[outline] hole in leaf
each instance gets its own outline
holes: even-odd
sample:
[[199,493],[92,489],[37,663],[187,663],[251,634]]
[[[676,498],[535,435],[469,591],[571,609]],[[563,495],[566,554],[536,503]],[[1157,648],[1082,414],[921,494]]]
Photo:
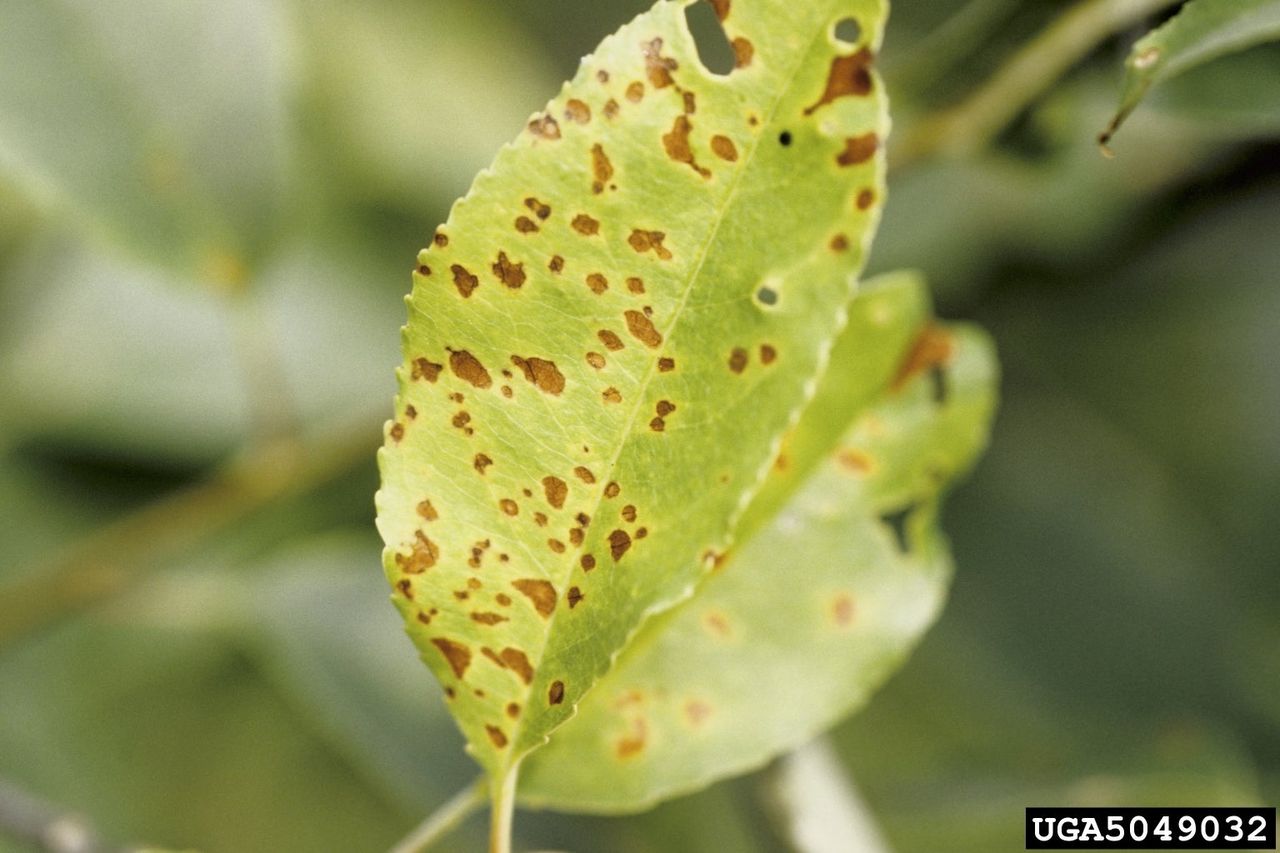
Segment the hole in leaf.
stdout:
[[791,145],[792,141],[792,134],[788,131],[782,131],[778,138],[780,144],[785,147]]
[[736,67],[735,55],[719,20],[710,4],[707,0],[701,0],[685,9],[686,20],[700,59],[703,65],[710,73],[721,76],[727,75]]
[[779,296],[776,290],[766,285],[760,287],[756,293],[756,299],[761,305],[768,306],[772,306],[777,304]]
[[847,17],[838,21],[835,25],[833,31],[835,38],[840,41],[849,44],[856,44],[859,40],[861,36],[861,26],[857,19],[851,17]]

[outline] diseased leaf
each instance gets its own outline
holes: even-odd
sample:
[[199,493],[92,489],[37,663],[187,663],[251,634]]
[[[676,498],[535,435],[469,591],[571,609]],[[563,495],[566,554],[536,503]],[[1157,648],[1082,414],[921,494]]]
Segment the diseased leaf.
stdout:
[[[680,602],[730,545],[734,525],[773,459],[780,438],[809,396],[842,320],[883,197],[881,143],[888,126],[882,88],[871,67],[886,13],[881,0],[819,0],[801,15],[784,2],[716,3],[739,66],[723,77],[704,70],[683,16],[691,0],[664,0],[602,43],[573,80],[480,177],[418,260],[395,416],[380,457],[384,483],[378,501],[387,575],[414,642],[443,685],[474,756],[500,778],[565,720],[645,617]],[[861,24],[857,45],[836,40],[834,26],[850,16]]]
[[1189,0],[1176,15],[1135,43],[1126,61],[1126,72],[1120,108],[1098,140],[1105,145],[1152,86],[1222,55],[1280,38],[1280,0]]
[[[879,373],[879,398],[860,412],[786,508],[702,585],[693,599],[647,623],[569,723],[524,765],[521,792],[524,802],[561,809],[612,812],[635,810],[755,767],[812,737],[863,703],[900,662],[937,615],[952,571],[948,549],[936,526],[941,491],[970,465],[985,444],[995,400],[993,351],[985,335],[973,329],[916,322],[913,339],[890,369]],[[853,314],[895,323],[919,315],[893,309],[923,298],[901,279],[854,301]],[[815,407],[805,411],[796,434],[825,430],[834,410]],[[830,390],[857,383],[858,359],[849,357],[847,372],[829,372],[822,384]],[[863,339],[845,336],[838,347],[853,355]],[[775,478],[759,496],[763,502],[783,481]]]

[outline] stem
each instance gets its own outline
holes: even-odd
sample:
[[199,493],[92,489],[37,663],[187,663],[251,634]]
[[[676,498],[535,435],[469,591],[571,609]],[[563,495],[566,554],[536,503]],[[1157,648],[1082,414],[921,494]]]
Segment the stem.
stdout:
[[1068,70],[1106,38],[1177,2],[1173,0],[1084,0],[1071,8],[1013,54],[990,79],[960,104],[918,124],[893,151],[893,167],[936,153],[955,156],[972,154],[984,147],[1020,113]]
[[484,801],[486,793],[486,779],[481,777],[447,801],[421,823],[407,836],[393,847],[388,853],[422,853],[438,842],[471,815]]
[[490,853],[510,853],[515,794],[519,767],[518,763],[508,771],[505,777],[493,779],[491,789],[491,814]]

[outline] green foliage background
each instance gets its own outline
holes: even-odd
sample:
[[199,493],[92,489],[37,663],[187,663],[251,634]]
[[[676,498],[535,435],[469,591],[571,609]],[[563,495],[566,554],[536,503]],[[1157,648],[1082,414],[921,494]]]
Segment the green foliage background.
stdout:
[[[373,453],[390,406],[409,269],[450,203],[606,32],[648,5],[647,0],[479,0],[174,3],[40,1],[0,9],[0,717],[0,777],[91,817],[106,837],[214,851],[381,850],[474,776],[460,739],[387,602],[372,523]],[[865,711],[834,731],[835,748],[897,851],[1021,849],[1022,806],[1032,803],[1229,803],[1280,799],[1280,528],[1280,375],[1273,356],[1280,327],[1280,54],[1267,46],[1219,60],[1157,89],[1115,140],[1116,160],[1100,159],[1093,139],[1114,111],[1124,56],[1141,25],[1104,43],[988,145],[963,153],[963,140],[929,139],[923,154],[899,157],[870,269],[922,268],[935,289],[940,315],[982,323],[1000,346],[1004,397],[990,452],[943,513],[958,566],[950,603],[916,654]],[[961,99],[1065,6],[1049,2],[898,0],[882,58],[899,140],[920,139],[932,115]],[[519,844],[584,851],[785,850],[759,805],[768,770],[627,819],[521,816]],[[477,849],[483,828],[472,821],[450,843]]]

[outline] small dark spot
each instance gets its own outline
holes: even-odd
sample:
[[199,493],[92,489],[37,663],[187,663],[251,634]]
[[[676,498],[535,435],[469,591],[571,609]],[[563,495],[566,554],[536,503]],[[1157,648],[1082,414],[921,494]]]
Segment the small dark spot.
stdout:
[[452,700],[456,698],[456,692],[452,686],[448,686],[444,688],[444,694],[448,700]]
[[471,419],[470,413],[462,411],[455,414],[451,422],[454,427],[467,431],[469,435],[471,431],[467,425]]
[[429,382],[433,383],[437,381],[438,376],[443,367],[442,364],[435,363],[424,357],[421,357],[414,360],[412,364],[411,375],[414,380],[425,379]]
[[571,225],[576,231],[585,236],[591,236],[598,233],[600,224],[599,221],[584,213],[580,213],[572,220]]
[[628,85],[625,95],[628,100],[634,103],[640,102],[644,96],[645,88],[643,83],[639,81],[634,81]]
[[472,612],[469,617],[476,622],[483,625],[490,626],[503,622],[508,621],[508,618],[500,614],[491,612]]
[[515,229],[519,232],[525,234],[538,232],[540,230],[536,223],[528,217],[524,215],[519,215],[515,221]]
[[603,112],[606,118],[611,119],[615,118],[619,112],[620,108],[616,100],[611,98],[604,104]]
[[616,529],[609,534],[610,549],[611,555],[616,563],[621,558],[631,546],[631,538],[624,530]]
[[565,693],[565,685],[561,680],[555,680],[550,686],[548,692],[548,701],[550,705],[557,705],[562,703]]
[[614,173],[613,167],[602,146],[597,143],[591,148],[592,169],[594,180],[592,188],[594,194],[600,194],[608,184]]
[[518,515],[519,509],[518,505],[514,500],[507,498],[499,500],[499,505],[502,512],[507,515],[513,517]]
[[649,424],[651,430],[655,432],[661,432],[665,431],[665,420],[661,417],[653,417]]
[[565,553],[566,547],[562,541],[553,538],[547,540],[548,548],[555,553],[560,554]]
[[660,400],[656,406],[656,411],[658,415],[664,417],[676,410],[676,405],[666,400]]
[[587,468],[583,466],[579,466],[574,469],[575,475],[586,484],[592,484],[595,482],[595,478],[592,472]]
[[853,598],[847,593],[839,593],[831,603],[831,615],[836,626],[840,628],[848,628],[852,623],[855,610]]
[[837,155],[837,163],[843,167],[860,164],[871,159],[879,148],[879,140],[875,131],[860,136],[846,138],[845,149]]
[[754,46],[749,40],[743,37],[737,37],[732,40],[731,45],[735,58],[735,68],[743,68],[749,66],[754,56]]
[[569,589],[567,596],[567,600],[571,609],[575,608],[577,604],[584,600],[585,596],[577,586],[574,586]]
[[534,515],[535,523],[540,527],[546,527],[548,523],[548,518],[545,513],[538,511]]
[[875,200],[875,194],[873,190],[869,188],[864,188],[858,194],[856,198],[856,206],[859,211],[864,211],[871,207]]
[[538,219],[544,220],[548,218],[552,212],[550,206],[541,202],[536,197],[529,197],[524,200],[525,206],[533,212]]
[[469,646],[443,638],[434,638],[430,641],[441,652],[457,678],[462,679],[471,661],[472,654]]
[[565,378],[554,362],[536,357],[523,358],[512,354],[511,359],[512,363],[521,369],[526,379],[541,391],[550,395],[557,396],[561,394],[565,387]]
[[588,364],[597,370],[602,369],[606,366],[606,360],[602,354],[593,351],[586,353],[585,359]]
[[615,482],[610,482],[606,487],[604,491],[604,496],[611,499],[617,497],[620,493],[621,490],[619,484]]
[[711,140],[711,147],[713,152],[720,158],[729,162],[736,162],[738,158],[738,153],[733,141],[726,136],[722,135],[714,135]]
[[736,374],[741,374],[747,366],[749,356],[745,349],[739,347],[732,350],[728,363],[729,369]]
[[600,330],[597,334],[598,339],[602,342],[607,349],[611,351],[617,351],[624,348],[624,344],[617,334],[608,330]]
[[641,294],[645,293],[645,287],[642,279],[638,277],[630,277],[625,280],[629,291],[634,294]]
[[555,119],[549,115],[542,115],[531,120],[528,126],[529,131],[534,135],[541,138],[549,140],[557,140],[561,138],[560,128]]
[[520,705],[514,702],[509,702],[505,708],[505,711],[508,717],[512,719],[517,719],[520,714]]
[[589,572],[594,569],[596,565],[596,561],[593,555],[589,554],[584,554],[580,559],[580,564],[584,571],[585,572]]
[[639,229],[633,229],[628,239],[629,245],[638,253],[642,253],[652,250],[661,260],[668,260],[672,258],[672,254],[663,244],[666,234],[660,231],[650,231]]
[[541,480],[547,502],[554,508],[559,509],[563,507],[566,498],[568,494],[568,487],[565,481],[552,475],[548,475]]
[[602,391],[602,400],[607,403],[612,403],[616,404],[622,402],[622,397],[620,392],[617,388],[610,386]]
[[559,273],[563,270],[565,262],[564,258],[559,255],[554,255],[550,260],[548,264],[549,270],[555,273]]
[[622,518],[629,523],[635,522],[638,514],[637,508],[633,504],[629,504],[624,506],[620,513]]
[[778,292],[769,286],[761,286],[756,293],[756,298],[759,303],[766,306],[772,306],[778,303]]
[[500,728],[486,724],[485,728],[488,735],[495,748],[502,749],[506,747],[507,743],[507,738]]
[[569,537],[570,543],[573,547],[578,548],[583,544],[584,538],[584,533],[582,529],[576,527],[569,530]]
[[512,599],[504,593],[498,593],[495,597],[495,601],[498,605],[503,607],[510,606]]
[[438,514],[432,503],[429,499],[425,499],[417,504],[417,514],[428,521],[433,521],[438,519]]
[[829,247],[835,252],[845,252],[849,247],[849,242],[847,236],[843,234],[837,234],[830,239]]
[[580,124],[587,124],[591,118],[591,111],[588,105],[584,102],[578,99],[570,99],[566,104],[564,116],[568,120]]
[[676,117],[671,130],[662,136],[662,141],[666,154],[671,160],[688,165],[696,172],[704,178],[710,177],[710,171],[698,165],[695,159],[690,142],[690,134],[692,130],[692,125],[687,116],[683,114]]
[[405,429],[404,425],[398,422],[394,422],[389,433],[392,440],[398,443],[401,441],[405,433]]
[[420,574],[435,566],[439,557],[439,550],[437,545],[420,530],[415,532],[415,538],[408,555],[396,553],[395,560],[397,567],[405,574]]
[[659,371],[664,373],[674,370],[675,366],[674,359],[669,357],[663,357],[659,359],[658,364]]
[[678,68],[677,60],[660,55],[664,40],[660,38],[655,38],[642,45],[646,67],[646,72],[650,83],[654,88],[659,89],[671,86],[674,81],[671,72]]
[[602,84],[608,83],[610,76],[607,70],[602,69],[598,70],[596,76],[598,81]]
[[413,600],[413,593],[412,582],[407,578],[403,578],[395,583],[396,588],[407,600]]
[[663,338],[646,314],[632,310],[626,310],[624,315],[629,332],[638,340],[650,347],[656,348],[662,343]]
[[779,135],[778,139],[780,144],[785,147],[792,145],[793,138],[790,131],[782,131]]
[[416,268],[416,272],[420,275],[425,277],[431,275],[431,269],[426,265],[420,265]]
[[597,295],[603,294],[608,288],[608,282],[605,276],[598,272],[589,274],[585,279],[588,287],[591,291]]
[[690,91],[682,91],[682,96],[683,106],[685,114],[691,115],[696,113],[696,97],[694,92]]
[[648,534],[647,528],[642,526],[636,529],[635,534],[635,538],[638,540],[646,538]]
[[469,297],[479,284],[478,278],[470,273],[466,268],[458,264],[451,265],[451,268],[455,285],[460,294],[465,298]]
[[540,579],[520,579],[512,582],[512,586],[528,598],[541,616],[545,618],[549,617],[554,609],[557,596],[555,589],[550,582]]
[[474,457],[473,466],[477,472],[483,475],[487,467],[493,464],[492,459],[485,454],[479,453]]
[[864,47],[856,53],[846,56],[837,56],[832,62],[824,92],[816,102],[805,109],[804,115],[810,115],[821,107],[843,96],[865,96],[871,92],[873,85],[870,69],[874,61],[874,56],[869,49]]
[[447,235],[442,232],[438,231],[434,234],[433,241],[436,246],[442,248],[447,247],[449,243],[449,239]]
[[492,385],[491,377],[479,360],[466,350],[450,350],[449,364],[452,371],[460,378],[478,388],[487,389]]
[[760,358],[762,363],[766,365],[770,364],[776,359],[777,355],[776,349],[772,346],[768,344],[762,344],[760,348]]

